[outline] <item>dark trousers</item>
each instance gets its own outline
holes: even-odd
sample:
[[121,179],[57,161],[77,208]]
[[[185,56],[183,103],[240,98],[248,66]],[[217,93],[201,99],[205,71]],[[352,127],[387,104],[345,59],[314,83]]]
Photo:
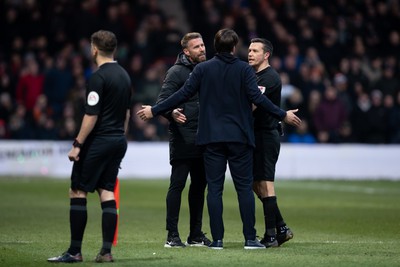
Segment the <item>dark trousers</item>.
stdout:
[[202,158],[194,158],[190,159],[175,160],[171,163],[172,168],[169,187],[166,199],[167,212],[166,227],[169,233],[178,233],[178,223],[181,204],[181,196],[183,191],[189,174],[190,174],[191,180],[188,195],[188,200],[190,216],[190,236],[195,237],[201,234],[203,210],[204,204],[204,196],[206,185],[204,162]]
[[207,201],[210,220],[210,227],[213,240],[222,240],[224,236],[223,209],[223,203],[222,199],[225,177],[226,167],[228,163],[238,198],[241,219],[243,224],[243,233],[245,240],[253,240],[256,238],[255,221],[255,202],[252,187],[253,180],[252,171],[253,147],[240,143],[213,143],[206,146],[204,157],[208,187]]

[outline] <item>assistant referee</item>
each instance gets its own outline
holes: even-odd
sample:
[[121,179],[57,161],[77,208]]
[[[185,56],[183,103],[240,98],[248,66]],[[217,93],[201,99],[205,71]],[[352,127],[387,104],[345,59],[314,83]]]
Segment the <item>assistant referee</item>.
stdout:
[[71,235],[70,246],[67,251],[60,256],[47,259],[51,262],[82,262],[81,246],[87,220],[87,193],[97,191],[100,198],[102,210],[102,228],[103,240],[102,247],[96,258],[96,262],[113,262],[111,248],[117,222],[117,213],[114,190],[120,164],[127,150],[126,132],[130,115],[131,81],[126,71],[113,59],[117,46],[116,36],[111,32],[101,30],[92,34],[91,39],[91,51],[92,57],[99,69],[90,77],[86,93],[85,112],[80,130],[68,155],[69,159],[74,162],[71,177],[71,187],[69,191],[70,201],[70,227]]

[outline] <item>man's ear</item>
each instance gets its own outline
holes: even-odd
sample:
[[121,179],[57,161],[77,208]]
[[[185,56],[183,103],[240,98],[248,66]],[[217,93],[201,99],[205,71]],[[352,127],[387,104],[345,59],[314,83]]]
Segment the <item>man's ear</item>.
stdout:
[[270,56],[270,52],[265,52],[264,58],[266,61],[269,57]]
[[190,56],[189,50],[186,48],[184,48],[183,51],[186,56]]

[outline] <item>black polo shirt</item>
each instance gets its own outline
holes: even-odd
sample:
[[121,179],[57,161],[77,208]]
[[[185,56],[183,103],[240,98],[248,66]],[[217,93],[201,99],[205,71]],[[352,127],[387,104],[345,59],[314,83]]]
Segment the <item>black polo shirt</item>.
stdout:
[[[268,67],[256,73],[258,86],[265,96],[270,99],[272,103],[279,107],[281,100],[281,93],[282,85],[280,77],[278,73],[271,67]],[[261,108],[257,108],[253,113],[254,119],[254,126],[255,130],[262,129],[268,129],[272,130],[277,128],[279,120]]]
[[124,135],[124,125],[126,114],[126,110],[130,108],[131,104],[131,81],[127,72],[116,62],[110,62],[101,65],[97,71],[90,77],[86,92],[86,96],[85,113],[89,115],[98,115],[98,119],[91,135]]

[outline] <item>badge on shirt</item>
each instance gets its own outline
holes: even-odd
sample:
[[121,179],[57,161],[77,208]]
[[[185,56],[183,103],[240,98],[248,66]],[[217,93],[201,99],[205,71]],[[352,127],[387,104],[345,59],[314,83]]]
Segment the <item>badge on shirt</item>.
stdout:
[[262,86],[258,86],[258,87],[263,95],[264,91],[265,93],[266,87]]
[[97,92],[93,91],[91,91],[88,95],[87,101],[89,106],[93,106],[97,104],[99,101],[99,96]]

